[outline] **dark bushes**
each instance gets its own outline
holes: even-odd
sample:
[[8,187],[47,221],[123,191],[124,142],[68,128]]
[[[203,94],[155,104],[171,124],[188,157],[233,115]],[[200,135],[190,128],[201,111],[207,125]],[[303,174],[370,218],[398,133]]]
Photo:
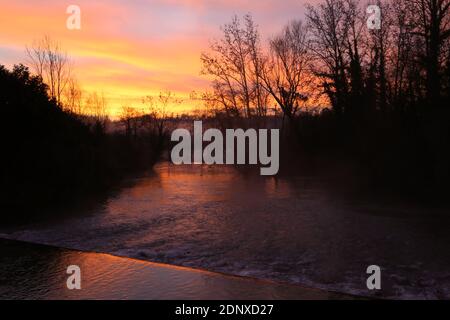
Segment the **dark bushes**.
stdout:
[[31,75],[26,67],[20,65],[14,67],[12,72],[0,65],[0,110],[2,121],[0,128],[1,149],[1,205],[3,215],[12,215],[12,211],[24,211],[31,215],[30,209],[46,208],[65,203],[69,199],[77,199],[81,196],[105,189],[130,172],[148,167],[157,159],[159,151],[154,148],[152,138],[145,136],[133,141],[120,134],[106,134],[102,126],[98,124],[92,128],[75,115],[64,111],[46,94],[46,86],[40,78]]

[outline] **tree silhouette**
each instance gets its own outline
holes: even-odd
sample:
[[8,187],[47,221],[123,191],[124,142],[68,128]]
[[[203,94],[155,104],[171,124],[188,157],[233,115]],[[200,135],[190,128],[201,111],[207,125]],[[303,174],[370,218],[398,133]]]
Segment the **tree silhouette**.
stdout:
[[261,77],[263,85],[282,110],[284,115],[291,120],[295,117],[300,110],[301,103],[307,100],[307,92],[310,87],[310,78],[308,74],[308,64],[310,61],[310,56],[308,52],[309,43],[308,43],[306,27],[299,21],[294,21],[287,25],[281,34],[273,38],[270,42],[270,56],[265,61]]
[[70,59],[68,57],[67,53],[63,52],[58,42],[54,41],[46,35],[44,38],[35,42],[29,49],[27,46],[26,51],[32,68],[35,74],[42,78],[48,87],[50,97],[54,98],[59,105],[61,105],[66,88],[71,80],[72,74],[72,68]]
[[31,74],[28,68],[22,65],[17,65],[10,71],[0,64],[0,111],[3,118],[8,119],[0,128],[2,150],[1,167],[2,172],[0,202],[2,210],[1,220],[15,220],[21,216],[27,218],[38,216],[41,209],[46,209],[65,204],[70,200],[82,198],[98,191],[106,189],[129,172],[151,166],[158,157],[160,143],[157,138],[151,139],[147,137],[139,141],[130,141],[117,134],[107,134],[92,127],[81,117],[58,106],[56,100],[48,95],[48,87],[39,76]]

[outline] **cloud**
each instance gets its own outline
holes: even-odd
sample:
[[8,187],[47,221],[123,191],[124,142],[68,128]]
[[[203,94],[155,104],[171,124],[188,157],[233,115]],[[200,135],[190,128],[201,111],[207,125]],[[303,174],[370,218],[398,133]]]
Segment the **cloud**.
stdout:
[[58,41],[74,60],[77,77],[85,89],[102,91],[111,97],[111,109],[114,113],[124,101],[119,101],[118,97],[128,98],[131,102],[148,93],[164,89],[170,89],[187,96],[191,90],[201,91],[207,87],[207,81],[200,76],[200,53],[207,48],[208,40],[220,35],[220,26],[229,21],[232,15],[251,12],[264,35],[270,36],[277,32],[289,20],[301,16],[304,5],[302,1],[292,0],[279,1],[275,0],[262,0],[247,2],[235,0],[103,0],[97,1],[77,0],[76,4],[81,7],[81,31],[71,31],[66,28],[66,9],[68,4],[57,0],[16,0],[12,2],[8,0],[0,0],[0,44],[0,63],[8,65],[25,61],[25,46],[46,35]]

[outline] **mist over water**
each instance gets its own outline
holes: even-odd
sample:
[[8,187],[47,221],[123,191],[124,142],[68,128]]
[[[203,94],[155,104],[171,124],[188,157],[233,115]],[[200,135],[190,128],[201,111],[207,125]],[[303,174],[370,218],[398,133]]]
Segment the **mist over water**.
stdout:
[[152,261],[274,280],[362,295],[373,295],[366,287],[366,267],[374,264],[382,267],[382,289],[378,296],[397,298],[450,298],[450,247],[449,220],[439,216],[439,209],[434,210],[376,201],[363,200],[337,189],[319,178],[300,176],[278,177],[262,177],[256,174],[243,173],[229,166],[176,166],[166,163],[157,165],[153,174],[135,179],[126,187],[100,204],[77,214],[64,215],[50,222],[23,226],[14,230],[0,230],[3,237],[77,249],[101,252]]

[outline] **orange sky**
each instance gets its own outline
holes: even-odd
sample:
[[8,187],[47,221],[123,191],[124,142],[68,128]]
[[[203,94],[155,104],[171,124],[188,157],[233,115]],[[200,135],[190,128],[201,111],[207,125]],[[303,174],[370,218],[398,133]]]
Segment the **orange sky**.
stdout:
[[[129,105],[139,107],[143,96],[154,95],[163,90],[172,90],[179,98],[187,98],[183,104],[172,108],[172,112],[182,112],[191,110],[196,107],[196,102],[187,99],[191,91],[201,91],[207,88],[209,83],[205,77],[200,75],[200,54],[207,49],[209,40],[220,35],[220,26],[228,22],[234,14],[242,15],[250,12],[261,29],[264,38],[271,36],[279,31],[286,22],[292,19],[302,17],[305,1],[297,0],[255,0],[251,1],[221,0],[106,0],[99,1],[77,0],[69,2],[58,0],[0,0],[0,63],[10,67],[14,64],[26,62],[25,47],[46,35],[59,42],[74,60],[76,77],[85,91],[90,92],[97,91],[104,94],[108,102],[109,113],[113,115],[118,113],[122,105]],[[67,17],[66,8],[72,4],[77,4],[81,9],[81,30],[67,30],[66,25]]]

